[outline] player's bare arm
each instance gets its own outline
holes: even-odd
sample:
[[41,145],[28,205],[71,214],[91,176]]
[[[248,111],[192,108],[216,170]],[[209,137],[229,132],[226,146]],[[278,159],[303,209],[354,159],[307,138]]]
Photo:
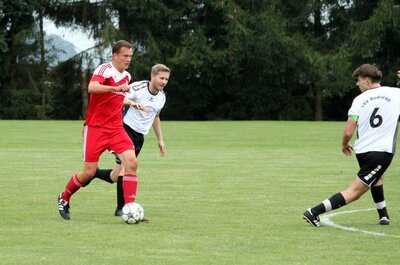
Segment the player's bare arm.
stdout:
[[163,140],[163,137],[161,127],[161,122],[159,116],[156,116],[155,120],[154,121],[152,126],[158,141],[159,151],[160,149],[160,154],[161,156],[165,156],[166,152],[166,148],[165,144]]
[[353,148],[351,144],[349,143],[355,130],[357,125],[357,121],[351,120],[353,119],[348,119],[344,130],[342,142],[342,151],[346,156],[350,156],[352,154]]
[[94,94],[101,94],[109,92],[125,92],[129,91],[130,88],[128,84],[124,84],[117,86],[102,85],[97,81],[92,81],[91,83],[90,81],[88,88],[88,92]]

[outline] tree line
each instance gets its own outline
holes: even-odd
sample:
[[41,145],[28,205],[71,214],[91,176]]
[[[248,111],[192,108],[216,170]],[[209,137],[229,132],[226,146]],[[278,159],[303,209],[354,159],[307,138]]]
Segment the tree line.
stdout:
[[[280,120],[343,120],[354,96],[359,93],[351,76],[353,69],[363,63],[376,63],[384,73],[383,84],[392,85],[396,83],[396,72],[400,65],[400,1],[386,0],[191,0],[184,1],[170,0],[0,0],[0,119],[81,119],[85,118],[88,101],[87,84],[96,65],[111,60],[110,47],[115,40],[124,39],[133,43],[135,48],[133,61],[129,70],[134,80],[148,79],[151,66],[156,63],[164,63],[172,69],[171,80],[166,88],[167,103],[162,113],[162,119],[181,120],[259,119]],[[55,54],[60,48],[46,41],[44,27],[45,18],[58,25],[83,30],[96,41],[96,46],[63,62],[55,63]]]

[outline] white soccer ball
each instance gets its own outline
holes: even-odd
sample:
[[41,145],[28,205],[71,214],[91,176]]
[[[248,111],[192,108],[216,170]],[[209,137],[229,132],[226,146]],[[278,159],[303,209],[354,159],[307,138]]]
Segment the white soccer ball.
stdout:
[[129,224],[135,224],[139,222],[143,219],[144,215],[144,210],[142,206],[140,204],[136,203],[127,203],[122,209],[122,217],[125,222]]

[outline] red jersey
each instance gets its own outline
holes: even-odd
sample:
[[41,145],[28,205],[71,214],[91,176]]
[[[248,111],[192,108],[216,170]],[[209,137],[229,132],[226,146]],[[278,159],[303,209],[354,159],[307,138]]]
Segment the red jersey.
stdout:
[[[101,94],[90,94],[90,99],[85,125],[103,127],[109,128],[122,127],[122,114],[123,100],[125,96],[125,92],[108,92]],[[122,84],[129,84],[131,76],[127,71],[120,72],[110,63],[105,63],[96,68],[90,81],[97,81],[103,85],[115,86],[116,87]]]

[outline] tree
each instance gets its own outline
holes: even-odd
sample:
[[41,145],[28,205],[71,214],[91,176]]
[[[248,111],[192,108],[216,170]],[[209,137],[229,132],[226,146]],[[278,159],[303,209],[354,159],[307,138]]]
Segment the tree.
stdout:
[[[129,70],[135,80],[148,78],[150,67],[156,63],[165,63],[172,68],[171,81],[166,91],[169,98],[162,114],[165,119],[282,119],[306,120],[341,119],[356,91],[351,75],[352,69],[364,62],[377,63],[386,74],[384,82],[392,81],[399,64],[399,1],[387,0],[361,1],[341,0],[257,0],[192,0],[188,1],[168,0],[88,0],[76,1],[72,0],[31,1],[0,1],[0,23],[2,27],[0,34],[0,66],[4,75],[0,77],[1,100],[0,113],[1,118],[58,118],[69,119],[84,118],[88,100],[87,83],[96,65],[109,59],[110,44],[122,38],[134,43],[135,49],[133,62]],[[43,17],[52,20],[56,25],[83,29],[87,34],[96,39],[96,47],[81,53],[55,67],[50,67],[51,55],[55,48],[44,42],[45,33],[42,29]]]
[[[42,113],[51,108],[51,104],[42,105],[41,96],[42,90],[41,85],[45,84],[39,78],[44,76],[41,70],[45,69],[40,66],[40,48],[39,29],[36,23],[37,14],[31,10],[38,10],[42,1],[24,0],[17,0],[15,1],[3,1],[0,19],[3,40],[0,51],[0,69],[3,75],[0,77],[1,89],[1,97],[0,116],[3,118],[43,118]],[[42,64],[46,63],[42,60]]]
[[305,105],[314,105],[314,120],[323,120],[324,116],[323,111],[324,101],[334,96],[344,96],[349,89],[351,89],[349,76],[351,55],[347,46],[343,45],[347,35],[349,23],[350,1],[334,1],[328,0],[308,1],[304,0],[300,2],[294,1],[288,5],[286,0],[279,4],[278,9],[288,20],[286,29],[288,35],[295,39],[299,46],[298,52],[301,54],[298,61],[302,63],[294,72],[295,80],[301,81],[297,86],[305,88],[304,94],[314,101],[314,104],[305,102]]
[[363,62],[376,63],[386,75],[384,75],[384,83],[394,85],[396,78],[395,73],[400,67],[400,52],[398,48],[400,45],[400,10],[399,1],[387,0],[373,1],[355,1],[354,15],[357,19],[354,23],[351,29],[351,37],[349,40],[349,44],[354,52],[355,56],[354,62]]

